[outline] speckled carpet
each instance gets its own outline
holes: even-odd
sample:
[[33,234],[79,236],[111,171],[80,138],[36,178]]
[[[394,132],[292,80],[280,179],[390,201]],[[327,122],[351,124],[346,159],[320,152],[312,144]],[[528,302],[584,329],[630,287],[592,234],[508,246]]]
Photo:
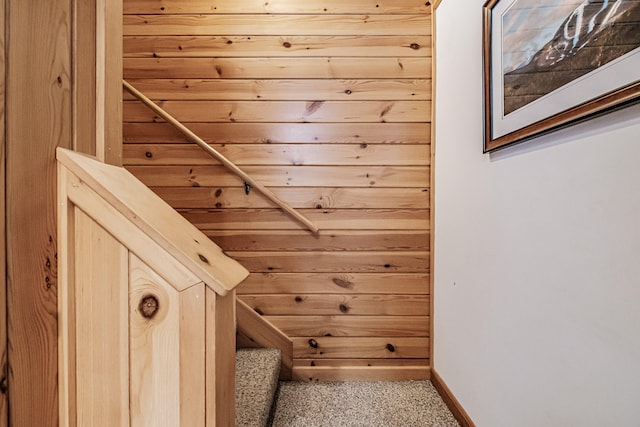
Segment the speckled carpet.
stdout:
[[281,382],[278,393],[271,425],[273,427],[460,427],[429,380],[400,382]]

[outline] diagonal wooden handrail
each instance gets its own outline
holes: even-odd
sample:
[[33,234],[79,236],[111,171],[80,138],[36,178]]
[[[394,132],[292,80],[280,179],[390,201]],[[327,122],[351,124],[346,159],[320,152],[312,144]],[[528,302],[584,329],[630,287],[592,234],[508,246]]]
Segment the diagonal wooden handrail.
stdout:
[[240,177],[244,182],[257,190],[291,216],[301,223],[312,232],[318,233],[319,229],[316,225],[307,218],[281,199],[270,190],[255,180],[249,175],[203,140],[179,121],[151,100],[125,80],[123,80],[123,85],[126,90],[135,97],[174,127],[190,140],[194,142],[210,155],[216,159],[225,167]]

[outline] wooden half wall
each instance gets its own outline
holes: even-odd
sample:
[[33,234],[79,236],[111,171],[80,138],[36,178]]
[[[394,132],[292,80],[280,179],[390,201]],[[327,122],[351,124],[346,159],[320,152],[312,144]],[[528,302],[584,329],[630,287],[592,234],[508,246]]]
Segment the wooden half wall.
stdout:
[[237,290],[241,299],[294,339],[294,379],[425,379],[429,374],[429,230],[431,79],[430,2],[411,0],[297,0],[195,1],[124,0],[124,77],[238,165],[316,223],[322,230],[314,236],[255,191],[247,193],[243,183],[131,97],[125,94],[123,164],[252,273]]

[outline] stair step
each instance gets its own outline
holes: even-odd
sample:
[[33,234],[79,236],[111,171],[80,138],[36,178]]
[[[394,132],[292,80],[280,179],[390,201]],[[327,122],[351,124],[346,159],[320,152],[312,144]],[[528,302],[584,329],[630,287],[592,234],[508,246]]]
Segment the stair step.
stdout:
[[271,409],[278,384],[281,362],[281,355],[279,350],[273,349],[262,349],[249,348],[236,350],[236,427],[263,427],[267,426]]

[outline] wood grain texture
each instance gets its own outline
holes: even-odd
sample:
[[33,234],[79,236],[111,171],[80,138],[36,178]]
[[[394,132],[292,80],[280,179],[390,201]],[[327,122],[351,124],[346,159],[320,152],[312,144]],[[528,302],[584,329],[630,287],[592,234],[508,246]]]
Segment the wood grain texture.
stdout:
[[75,3],[74,14],[74,29],[73,33],[74,41],[74,49],[72,58],[74,70],[73,75],[73,93],[74,97],[73,108],[74,123],[73,144],[73,150],[96,156],[97,141],[96,122],[96,93],[96,51],[97,43],[96,39],[97,13],[95,2],[79,2]]
[[[321,210],[317,209],[301,209],[302,213],[309,218],[322,229],[347,230],[405,230],[409,229],[418,230],[429,230],[429,210],[375,209],[362,210],[344,209]],[[305,229],[302,225],[292,222],[290,218],[277,209],[228,209],[224,210],[180,210],[183,216],[195,225],[205,231],[210,230],[295,230]],[[350,271],[347,264],[339,271],[343,273]],[[361,260],[366,264],[366,260]]]
[[238,288],[238,294],[279,293],[287,293],[291,294],[300,293],[336,294],[346,293],[369,294],[428,294],[429,274],[403,273],[349,273],[331,272],[329,273],[252,273]]
[[[151,269],[136,257],[131,255],[129,270],[129,321],[130,349],[129,353],[130,363],[130,397],[131,425],[139,426],[152,425],[180,425],[181,406],[180,391],[180,319],[181,315],[178,292]],[[195,386],[194,391],[204,392],[204,387],[200,390]]]
[[[254,251],[258,250],[273,251],[294,251],[317,250],[331,251],[360,250],[380,250],[384,251],[401,250],[428,250],[429,233],[424,230],[322,230],[314,235],[304,232],[288,230],[247,231],[237,230],[210,230],[205,233],[225,251]],[[264,288],[271,286],[279,286],[276,280],[270,281],[266,277]],[[238,288],[239,292],[247,288],[251,278],[247,278]],[[398,276],[394,279],[406,281],[410,278]],[[381,281],[395,278],[380,276]],[[315,281],[311,276],[303,280]],[[265,276],[253,275],[259,280]],[[278,276],[278,281],[284,280],[284,276]],[[345,286],[354,287],[352,283]],[[317,282],[314,286],[321,287]],[[272,274],[268,277],[277,277]],[[302,280],[301,276],[296,280]],[[407,288],[413,286],[409,284]]]
[[[288,165],[301,166],[305,165],[324,166],[337,165],[360,166],[364,165],[385,166],[427,166],[429,162],[429,144],[405,144],[398,146],[386,144],[369,144],[365,143],[355,144],[272,144],[210,144],[210,146],[237,165]],[[218,163],[197,146],[182,144],[127,144],[124,149],[129,165],[209,165]]]
[[[267,80],[219,79],[133,79],[128,82],[154,100],[272,100],[333,100],[362,101],[389,98],[401,100],[429,100],[431,92],[428,88],[430,79],[374,79],[338,80],[316,79],[271,79]],[[125,94],[125,100],[134,100],[133,96]]]
[[109,426],[129,424],[129,339],[128,250],[92,219],[76,207],[75,212],[75,265],[80,266],[75,270],[76,345],[75,352],[77,418],[78,425]]
[[[357,125],[337,123],[325,124],[304,123],[300,124],[289,123],[285,126],[279,123],[208,123],[190,123],[190,128],[208,143],[229,144],[249,144],[253,143],[268,144],[277,143],[300,144],[310,144],[314,143],[327,144],[429,144],[431,135],[429,123],[362,123]],[[175,143],[190,144],[184,136],[167,123],[124,123],[124,143]]]
[[278,252],[257,251],[253,252],[231,252],[227,254],[237,260],[253,272],[333,272],[337,271],[352,272],[387,272],[426,273],[429,269],[428,265],[429,253],[414,251],[401,252],[397,251],[384,252],[372,251],[354,251],[339,253],[333,251],[329,252],[303,252],[299,253],[287,252]]
[[254,295],[246,294],[241,296],[242,300],[257,312],[266,315],[290,315],[294,316],[313,315],[332,315],[355,316],[365,315],[376,316],[427,316],[429,312],[429,296],[417,295],[366,295],[340,294],[335,296],[329,295],[304,294],[290,295],[268,294]]
[[[55,150],[57,146],[71,147],[71,116],[71,3],[66,0],[35,0],[29,2],[10,0],[7,4],[7,48],[6,149],[7,247],[12,249],[7,253],[8,295],[9,375],[11,424],[17,426],[57,427],[58,413],[57,380],[57,288],[55,204]],[[34,104],[34,99],[43,100]]]
[[122,60],[123,56],[122,39],[123,33],[122,14],[123,0],[96,0],[95,5],[97,15],[95,32],[96,38],[95,64],[96,68],[95,78],[96,98],[95,107],[96,111],[96,153],[98,158],[106,163],[119,166],[123,165],[121,140],[123,116],[121,83],[122,77]]
[[[227,122],[238,123],[249,122],[312,123],[325,123],[339,122],[348,123],[371,122],[391,123],[406,122],[423,122],[430,114],[431,105],[429,101],[400,101],[374,101],[366,103],[351,101],[266,101],[258,103],[250,101],[167,101],[159,104],[167,112],[183,123],[200,122]],[[123,108],[129,122],[156,122],[162,120],[146,107],[135,101],[125,101]]]
[[124,36],[147,35],[179,35],[183,34],[200,35],[241,35],[251,34],[274,35],[396,35],[400,26],[404,35],[426,35],[430,30],[430,18],[427,14],[405,15],[361,15],[265,14],[245,15],[235,14],[217,15],[213,14],[181,15],[124,15]]
[[235,423],[235,355],[236,343],[235,338],[236,298],[234,290],[225,296],[218,295],[207,286],[205,295],[206,307],[206,370],[207,374],[206,383],[206,426],[234,427]]
[[[429,374],[430,300],[430,221],[432,32],[429,4],[412,0],[339,2],[334,0],[247,2],[180,2],[164,0],[128,0],[125,13],[124,76],[186,124],[202,139],[240,165],[244,171],[300,211],[321,229],[316,235],[308,233],[254,191],[246,195],[244,183],[207,159],[160,119],[132,100],[125,100],[124,149],[126,167],[252,273],[236,291],[249,305],[265,316],[250,313],[259,320],[271,319],[297,340],[317,340],[322,349],[315,355],[300,346],[292,361],[324,359],[321,367],[299,365],[311,379],[351,378],[422,379]],[[241,345],[258,345],[242,332],[238,338]],[[398,364],[368,364],[373,360],[399,360]]]
[[[130,255],[130,306],[129,325],[131,350],[130,354],[131,426],[168,426],[175,425],[204,426],[205,418],[205,319],[205,286],[201,283],[181,292],[176,289],[135,256]],[[146,311],[145,302],[153,297],[158,311]]]
[[428,7],[423,0],[351,0],[347,2],[340,0],[309,0],[302,2],[295,0],[271,0],[267,2],[260,0],[245,0],[241,4],[234,0],[217,0],[213,6],[210,0],[192,0],[188,2],[148,0],[126,0],[124,10],[125,14],[153,13],[164,14],[186,14],[213,13],[217,14],[270,13],[306,13],[329,14],[360,14],[364,13],[371,14],[399,14],[414,13],[418,11],[427,11]]
[[6,241],[6,179],[5,175],[6,163],[6,142],[5,135],[6,124],[5,107],[6,65],[5,61],[6,55],[5,24],[5,2],[1,2],[0,7],[0,129],[0,241],[2,245],[0,249],[0,427],[8,427],[8,388],[8,363],[7,310],[7,273],[6,268],[7,264]]
[[[428,204],[422,193],[427,189],[365,188],[318,188],[314,187],[298,188],[285,188],[279,187],[271,189],[279,198],[294,208],[337,209],[370,209],[381,208],[428,209]],[[155,192],[173,207],[177,209],[263,208],[275,207],[274,203],[258,195],[247,197],[245,188],[237,187],[161,187],[153,188]]]
[[276,78],[281,79],[294,78],[317,79],[328,78],[354,79],[399,78],[426,78],[430,73],[431,59],[424,57],[413,57],[399,56],[378,58],[374,57],[343,58],[339,57],[265,58],[261,57],[239,58],[207,58],[207,53],[196,52],[194,58],[173,58],[174,52],[136,52],[129,53],[125,52],[124,65],[124,78],[244,78],[253,79]]
[[[292,315],[278,316],[268,315],[264,317],[289,336],[293,337],[316,336],[368,337],[391,336],[424,337],[428,335],[428,316],[387,316],[371,315],[367,316],[321,315],[307,315],[303,312],[303,315]],[[245,295],[239,297],[245,300]]]
[[413,337],[325,337],[293,337],[293,344],[294,359],[307,358],[398,358],[404,359],[417,358],[423,359],[428,357],[428,339]]
[[[340,187],[428,188],[430,167],[408,166],[316,166],[312,165],[290,166],[274,166],[244,166],[243,170],[266,186],[283,187],[312,187],[317,186]],[[243,185],[242,181],[236,176],[230,173],[221,166],[199,166],[195,165],[173,166],[139,166],[133,165],[126,168],[144,183],[150,187],[206,187]]]
[[381,58],[393,56],[420,57],[431,57],[431,36],[421,35],[363,36],[358,35],[344,36],[309,36],[282,35],[222,36],[176,36],[160,35],[158,36],[129,36],[124,39],[125,56],[130,57],[178,57],[185,58],[210,57],[214,58],[245,57],[297,57],[307,58],[312,57]]
[[370,359],[365,358],[357,359],[350,359],[346,358],[340,359],[331,359],[327,358],[323,359],[315,358],[311,359],[297,359],[294,363],[294,367],[311,367],[315,366],[322,367],[348,367],[355,366],[364,367],[368,366],[377,367],[381,367],[385,366],[392,367],[403,367],[401,366],[413,367],[428,366],[428,359]]
[[183,219],[163,201],[146,187],[125,169],[98,162],[89,157],[66,150],[59,149],[57,154],[58,160],[83,182],[69,188],[69,196],[73,201],[76,193],[80,198],[82,193],[93,191],[100,196],[104,204],[108,204],[122,215],[139,230],[205,282],[217,292],[223,294],[232,289],[249,274],[242,266],[225,256],[219,248],[209,240],[202,241],[202,235],[197,229]]

